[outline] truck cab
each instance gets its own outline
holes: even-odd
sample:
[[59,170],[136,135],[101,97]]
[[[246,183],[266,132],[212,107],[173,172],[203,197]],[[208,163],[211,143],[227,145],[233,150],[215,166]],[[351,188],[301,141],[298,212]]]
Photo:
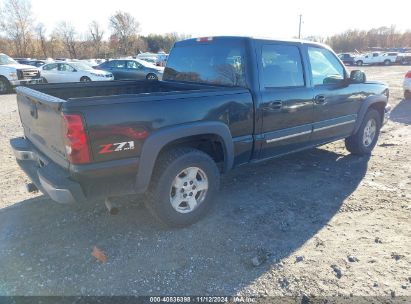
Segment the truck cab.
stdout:
[[40,73],[38,69],[30,65],[24,65],[19,63],[10,57],[0,52],[0,94],[4,94],[10,91],[13,87],[35,81],[40,78]]

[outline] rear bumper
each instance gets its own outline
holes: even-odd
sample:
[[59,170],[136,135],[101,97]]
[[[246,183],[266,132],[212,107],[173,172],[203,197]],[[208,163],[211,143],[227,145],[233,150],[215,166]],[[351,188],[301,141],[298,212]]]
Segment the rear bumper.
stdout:
[[47,195],[54,201],[63,204],[71,204],[77,202],[84,202],[86,199],[80,184],[70,179],[68,171],[51,162],[45,162],[39,155],[32,146],[29,141],[23,138],[17,138],[9,140],[18,164],[40,191]]
[[138,159],[134,158],[115,160],[107,162],[86,164],[87,165],[71,165],[69,169],[65,169],[53,162],[36,149],[26,138],[15,138],[10,140],[10,144],[18,163],[21,168],[41,192],[48,196],[54,201],[63,204],[69,204],[100,199],[108,197],[132,194],[136,194],[136,175],[138,168]]

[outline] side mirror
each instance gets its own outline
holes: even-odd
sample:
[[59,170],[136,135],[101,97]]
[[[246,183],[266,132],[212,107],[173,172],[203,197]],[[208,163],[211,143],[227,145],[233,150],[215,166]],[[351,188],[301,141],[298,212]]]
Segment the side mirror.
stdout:
[[352,70],[350,74],[350,82],[353,83],[362,83],[366,82],[366,76],[364,72],[360,70]]

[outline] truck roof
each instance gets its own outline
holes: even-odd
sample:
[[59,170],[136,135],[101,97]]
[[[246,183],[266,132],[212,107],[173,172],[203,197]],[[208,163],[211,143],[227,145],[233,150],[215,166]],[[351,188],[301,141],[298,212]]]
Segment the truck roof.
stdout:
[[195,42],[210,42],[216,40],[252,40],[264,40],[274,42],[288,43],[297,44],[306,44],[315,45],[328,48],[330,47],[326,45],[321,43],[300,39],[279,39],[267,37],[249,36],[209,36],[207,37],[200,37],[192,38],[176,42],[175,45],[181,46],[183,45],[187,45],[191,44]]

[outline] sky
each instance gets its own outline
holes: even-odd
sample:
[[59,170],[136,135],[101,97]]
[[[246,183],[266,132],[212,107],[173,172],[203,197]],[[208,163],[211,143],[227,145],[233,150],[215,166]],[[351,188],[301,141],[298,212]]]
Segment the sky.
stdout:
[[[98,21],[109,33],[108,24],[109,16],[119,10],[129,12],[140,22],[141,30],[140,34],[145,35],[152,33],[159,34],[174,32],[188,34],[193,36],[240,35],[280,38],[290,38],[298,36],[299,15],[302,14],[302,37],[313,36],[329,36],[350,29],[370,29],[374,27],[395,25],[400,30],[410,29],[409,14],[409,9],[389,9],[377,1],[363,0],[326,1],[320,0],[299,1],[295,0],[267,1],[259,0],[240,0],[236,1],[220,0],[156,0],[152,1],[130,0],[72,0],[68,1],[54,0],[31,0],[33,14],[37,21],[41,21],[47,27],[49,34],[57,23],[64,20],[69,22],[75,26],[78,32],[86,32],[89,24],[93,20]],[[399,5],[404,6],[408,1],[401,1]],[[1,7],[5,0],[0,0]]]

